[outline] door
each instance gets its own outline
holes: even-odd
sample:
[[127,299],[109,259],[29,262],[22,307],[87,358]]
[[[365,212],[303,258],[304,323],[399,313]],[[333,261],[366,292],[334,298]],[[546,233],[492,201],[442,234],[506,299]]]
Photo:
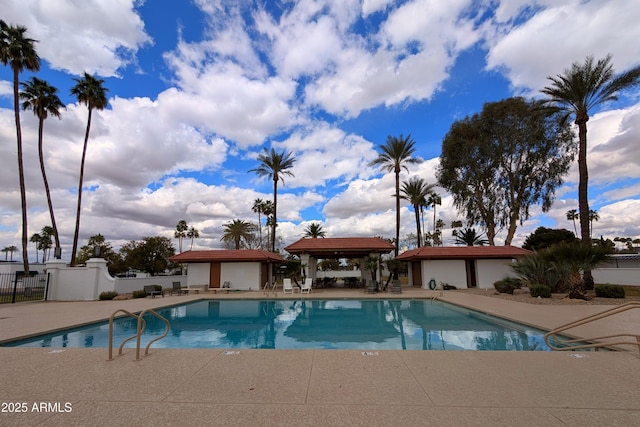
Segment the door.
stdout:
[[470,260],[465,260],[466,267],[467,283],[467,287],[469,288],[473,288],[477,287],[476,261],[476,260],[472,259]]
[[411,262],[412,274],[412,286],[417,287],[422,287],[422,279],[421,268],[422,262],[420,261],[413,261],[415,262]]
[[209,287],[212,288],[220,288],[221,280],[221,263],[219,262],[211,262],[210,265],[210,276]]

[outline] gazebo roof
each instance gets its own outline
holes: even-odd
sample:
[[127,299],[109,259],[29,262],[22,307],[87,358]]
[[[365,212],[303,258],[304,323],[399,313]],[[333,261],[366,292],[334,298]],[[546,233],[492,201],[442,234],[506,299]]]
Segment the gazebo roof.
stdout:
[[227,262],[271,262],[280,263],[284,262],[283,258],[279,255],[268,251],[253,249],[244,249],[242,250],[191,250],[183,252],[177,255],[170,257],[170,261],[182,263]]
[[419,260],[433,260],[456,259],[511,259],[526,255],[533,253],[528,250],[511,246],[457,246],[455,247],[423,247],[407,251],[399,255],[397,259],[406,261]]
[[345,238],[303,238],[284,248],[288,252],[295,255],[308,254],[316,258],[352,258],[363,257],[373,253],[388,253],[394,250],[395,246],[387,241],[377,237],[368,238],[349,237]]

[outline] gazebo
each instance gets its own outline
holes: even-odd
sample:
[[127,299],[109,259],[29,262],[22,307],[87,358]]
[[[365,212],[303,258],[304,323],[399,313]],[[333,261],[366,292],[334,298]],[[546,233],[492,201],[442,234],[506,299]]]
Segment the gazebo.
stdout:
[[389,242],[378,237],[347,237],[343,238],[302,238],[284,248],[290,254],[300,256],[302,266],[307,266],[309,272],[308,277],[316,280],[317,260],[320,259],[356,258],[360,260],[360,267],[361,275],[364,270],[364,260],[366,256],[386,254],[394,250],[395,246]]

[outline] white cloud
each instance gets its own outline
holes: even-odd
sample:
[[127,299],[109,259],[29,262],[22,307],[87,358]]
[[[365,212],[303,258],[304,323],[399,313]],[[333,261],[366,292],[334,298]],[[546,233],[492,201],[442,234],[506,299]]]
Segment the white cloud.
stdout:
[[136,0],[119,0],[106,3],[100,0],[85,0],[80,2],[71,0],[7,0],[3,5],[3,18],[7,23],[24,25],[29,29],[28,36],[39,41],[37,47],[39,55],[50,63],[52,68],[66,71],[78,75],[85,71],[91,74],[96,73],[103,76],[115,76],[119,74],[118,70],[134,62],[135,55],[140,48],[152,42],[151,38],[145,32],[144,23],[135,9]]

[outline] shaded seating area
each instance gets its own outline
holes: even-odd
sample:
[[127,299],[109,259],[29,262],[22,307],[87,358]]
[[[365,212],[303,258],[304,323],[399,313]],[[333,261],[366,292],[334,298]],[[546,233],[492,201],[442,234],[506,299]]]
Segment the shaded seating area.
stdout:
[[301,288],[301,293],[311,293],[312,287],[312,278],[307,277],[304,281]]
[[290,278],[284,278],[283,281],[283,294],[293,294],[295,290],[297,287],[295,289]]

